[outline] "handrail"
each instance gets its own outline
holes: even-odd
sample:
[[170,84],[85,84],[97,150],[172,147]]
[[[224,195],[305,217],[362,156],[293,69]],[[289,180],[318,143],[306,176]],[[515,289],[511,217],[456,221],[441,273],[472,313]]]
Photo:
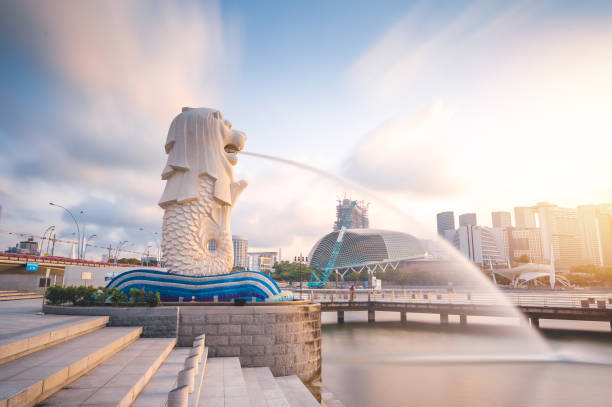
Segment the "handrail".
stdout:
[[350,289],[313,289],[303,291],[301,299],[325,303],[330,302],[365,301],[393,303],[453,305],[484,305],[495,306],[512,305],[524,307],[563,308],[585,308],[612,309],[612,293],[584,293],[562,294],[553,293],[549,294],[503,292],[499,294],[472,292],[468,291],[454,292],[447,292],[440,290],[429,290],[389,289],[370,290],[356,289],[352,298]]

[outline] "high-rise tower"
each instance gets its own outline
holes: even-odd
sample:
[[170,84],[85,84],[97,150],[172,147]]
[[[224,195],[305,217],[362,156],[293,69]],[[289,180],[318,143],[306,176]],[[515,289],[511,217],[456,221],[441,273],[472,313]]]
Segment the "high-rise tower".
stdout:
[[338,203],[336,207],[336,220],[334,223],[333,231],[337,231],[341,229],[346,217],[351,215],[350,229],[365,229],[369,228],[368,208],[369,204],[363,201],[355,201],[345,198],[337,201]]
[[454,230],[455,228],[454,212],[450,211],[445,211],[447,212],[442,212],[437,214],[437,230],[439,235],[444,237],[444,232],[447,230]]

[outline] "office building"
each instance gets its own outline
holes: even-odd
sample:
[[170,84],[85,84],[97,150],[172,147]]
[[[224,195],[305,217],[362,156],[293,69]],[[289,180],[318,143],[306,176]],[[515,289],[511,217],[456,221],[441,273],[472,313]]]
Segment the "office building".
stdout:
[[494,264],[505,264],[506,260],[503,247],[499,247],[494,232],[491,228],[468,224],[458,228],[455,232],[453,242],[454,246],[467,258],[472,262],[485,265]]
[[583,242],[583,250],[582,255],[585,263],[599,266],[603,266],[603,254],[601,244],[600,228],[598,216],[599,212],[597,206],[592,205],[577,206],[577,216],[578,226]]
[[30,254],[38,256],[40,255],[39,247],[39,243],[32,238],[28,238],[28,240],[17,243],[15,247],[10,247],[6,250],[9,253]]
[[477,222],[476,213],[464,213],[466,214],[459,215],[459,225],[460,227],[465,226],[477,226]]
[[350,223],[347,229],[365,229],[369,228],[368,206],[369,204],[362,201],[357,201],[346,198],[337,201],[336,212],[337,217],[333,229],[335,231],[339,231],[345,223],[345,221],[350,215]]
[[515,221],[515,226],[518,228],[537,228],[536,220],[536,216],[537,210],[531,207],[514,207]]
[[511,244],[510,239],[511,228],[503,227],[494,227],[489,229],[494,239],[496,245],[500,253],[505,259],[509,259],[511,256],[510,248]]
[[537,263],[545,263],[542,254],[542,236],[540,228],[508,228],[509,242],[510,259],[517,259],[524,255],[528,257],[530,262]]
[[270,251],[266,251],[262,252],[251,252],[247,253],[247,264],[248,270],[261,272],[263,273],[270,274],[273,270],[275,263],[278,262],[279,256],[278,252]]
[[444,232],[448,230],[453,230],[454,232],[455,226],[454,212],[450,211],[445,212],[437,213],[437,230],[439,235],[444,237]]
[[234,235],[233,234],[232,239],[234,255],[234,260],[233,267],[238,269],[243,270],[247,269],[247,261],[248,243],[248,239],[245,237]]
[[575,265],[584,264],[584,242],[579,229],[577,214],[577,210],[570,208],[561,208],[555,205],[547,203],[540,203],[533,207],[538,211],[538,215],[542,237],[542,254],[545,262],[549,262],[552,257],[555,263],[555,267],[562,269],[568,269]]
[[612,205],[606,204],[602,205],[585,205],[577,207],[577,215],[579,230],[583,240],[583,255],[585,264],[591,264],[599,266],[612,266]]
[[608,213],[601,211],[597,216],[602,256],[602,265],[608,267],[612,266],[612,210]]
[[500,211],[495,211],[497,212],[492,212],[492,224],[493,228],[504,228],[511,227],[512,225],[511,216],[510,212]]

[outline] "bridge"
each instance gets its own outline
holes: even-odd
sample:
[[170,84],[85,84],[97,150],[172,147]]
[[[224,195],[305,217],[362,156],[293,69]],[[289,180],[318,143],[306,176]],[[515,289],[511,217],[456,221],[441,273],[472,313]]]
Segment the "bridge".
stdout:
[[[604,293],[597,294],[587,293],[572,294],[558,293],[543,294],[531,293],[500,293],[499,295],[478,293],[424,290],[357,290],[352,300],[350,290],[307,290],[302,292],[302,298],[321,303],[321,312],[337,312],[338,323],[344,323],[344,312],[360,311],[367,312],[369,322],[375,322],[375,311],[388,311],[400,313],[400,321],[405,322],[407,313],[416,313],[439,314],[441,324],[448,324],[449,315],[457,315],[461,324],[467,324],[468,316],[505,317],[516,317],[515,309],[521,312],[533,327],[539,327],[540,319],[595,321],[608,322],[612,330],[612,294]],[[296,297],[300,298],[299,290],[295,290]]]

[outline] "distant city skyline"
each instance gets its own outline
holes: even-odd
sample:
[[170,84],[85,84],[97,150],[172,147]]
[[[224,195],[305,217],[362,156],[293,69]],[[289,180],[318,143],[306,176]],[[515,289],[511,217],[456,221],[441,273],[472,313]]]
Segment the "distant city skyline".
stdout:
[[548,202],[540,202],[532,206],[514,207],[515,223],[512,222],[511,213],[506,211],[491,211],[491,227],[477,224],[475,213],[459,214],[460,223],[457,229],[447,227],[454,224],[454,216],[452,211],[437,213],[438,234],[450,242],[470,260],[477,263],[493,262],[499,265],[524,255],[531,262],[554,262],[556,266],[566,269],[580,264],[592,264],[598,266],[612,266],[612,204],[580,205],[575,208],[564,208]]

